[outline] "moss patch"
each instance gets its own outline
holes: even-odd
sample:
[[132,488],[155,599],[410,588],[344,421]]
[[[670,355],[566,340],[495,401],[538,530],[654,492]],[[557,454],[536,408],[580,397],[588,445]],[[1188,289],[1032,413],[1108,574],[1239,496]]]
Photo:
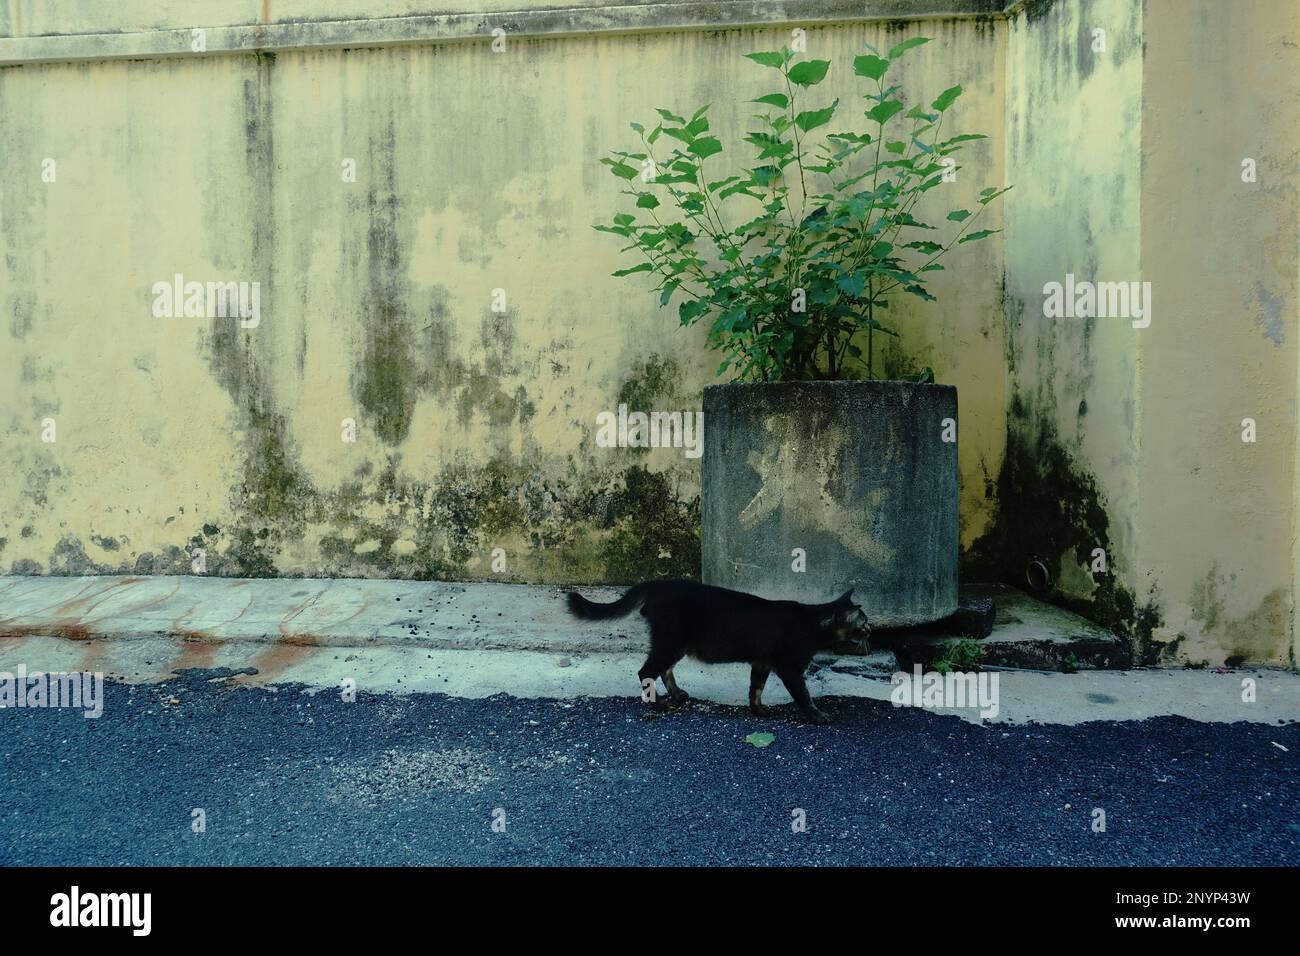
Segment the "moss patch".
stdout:
[[618,391],[617,404],[627,404],[629,411],[640,411],[663,410],[655,402],[666,400],[676,400],[681,378],[681,371],[675,359],[652,354],[645,361],[636,363]]
[[700,578],[701,557],[699,497],[684,501],[672,489],[667,475],[634,466],[625,473],[622,487],[611,496],[608,517],[612,533],[601,552],[610,581],[629,583],[649,578]]
[[1169,658],[1175,648],[1152,640],[1152,632],[1162,624],[1153,592],[1144,603],[1115,574],[1116,554],[1111,542],[1105,501],[1094,477],[1061,442],[1050,416],[1033,412],[1018,393],[1013,393],[1009,408],[1007,449],[996,484],[997,511],[988,531],[963,555],[962,576],[968,580],[993,580],[1023,588],[1027,563],[1036,559],[1046,565],[1053,583],[1061,581],[1063,557],[1070,554],[1079,565],[1089,567],[1095,547],[1106,550],[1108,571],[1091,575],[1095,588],[1089,598],[1073,597],[1053,588],[1048,599],[1109,628],[1129,640],[1134,662],[1148,665]]

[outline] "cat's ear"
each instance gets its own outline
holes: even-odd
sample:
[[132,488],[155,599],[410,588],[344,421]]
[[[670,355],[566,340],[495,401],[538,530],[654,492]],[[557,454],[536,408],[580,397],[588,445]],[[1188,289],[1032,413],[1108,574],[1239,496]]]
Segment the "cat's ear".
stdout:
[[854,589],[851,588],[840,596],[834,603],[838,605],[845,606],[852,604],[852,596]]

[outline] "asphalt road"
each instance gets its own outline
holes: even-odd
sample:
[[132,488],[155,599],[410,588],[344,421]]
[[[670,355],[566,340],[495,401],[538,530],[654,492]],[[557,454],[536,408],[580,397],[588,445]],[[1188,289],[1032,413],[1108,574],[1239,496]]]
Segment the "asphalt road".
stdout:
[[[983,728],[954,719],[859,698],[820,701],[835,723],[825,728],[800,724],[789,706],[758,722],[741,709],[698,703],[660,714],[635,699],[522,700],[501,696],[473,701],[436,695],[366,696],[344,703],[337,693],[233,688],[207,673],[156,685],[107,685],[104,717],[91,721],[69,710],[0,710],[0,865],[415,864],[1007,864],[1300,865],[1300,725],[1201,724],[1175,717],[1129,723]],[[755,730],[775,736],[762,750],[744,741]],[[1106,832],[1093,832],[1094,807],[1106,811]],[[805,811],[806,831],[793,832],[794,809]],[[204,810],[205,832],[193,832],[194,809]]]

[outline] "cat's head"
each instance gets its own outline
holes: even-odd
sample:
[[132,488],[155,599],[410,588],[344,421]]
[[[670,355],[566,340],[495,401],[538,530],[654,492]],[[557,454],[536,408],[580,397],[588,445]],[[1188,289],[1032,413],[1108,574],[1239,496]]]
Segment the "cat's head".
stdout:
[[871,628],[866,613],[852,601],[852,588],[833,602],[823,606],[824,613],[820,621],[823,634],[828,637],[829,648],[833,653],[853,655],[865,655],[870,653]]

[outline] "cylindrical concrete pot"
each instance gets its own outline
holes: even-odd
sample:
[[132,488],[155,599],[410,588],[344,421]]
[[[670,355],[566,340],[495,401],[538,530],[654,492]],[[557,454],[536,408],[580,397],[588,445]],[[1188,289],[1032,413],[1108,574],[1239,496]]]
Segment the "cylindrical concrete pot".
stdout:
[[741,383],[710,386],[704,390],[704,451],[702,465],[702,574],[705,582],[771,598],[818,602],[829,601],[851,587],[874,627],[907,626],[938,620],[956,611],[958,600],[958,553],[957,390],[951,386],[888,381]]

